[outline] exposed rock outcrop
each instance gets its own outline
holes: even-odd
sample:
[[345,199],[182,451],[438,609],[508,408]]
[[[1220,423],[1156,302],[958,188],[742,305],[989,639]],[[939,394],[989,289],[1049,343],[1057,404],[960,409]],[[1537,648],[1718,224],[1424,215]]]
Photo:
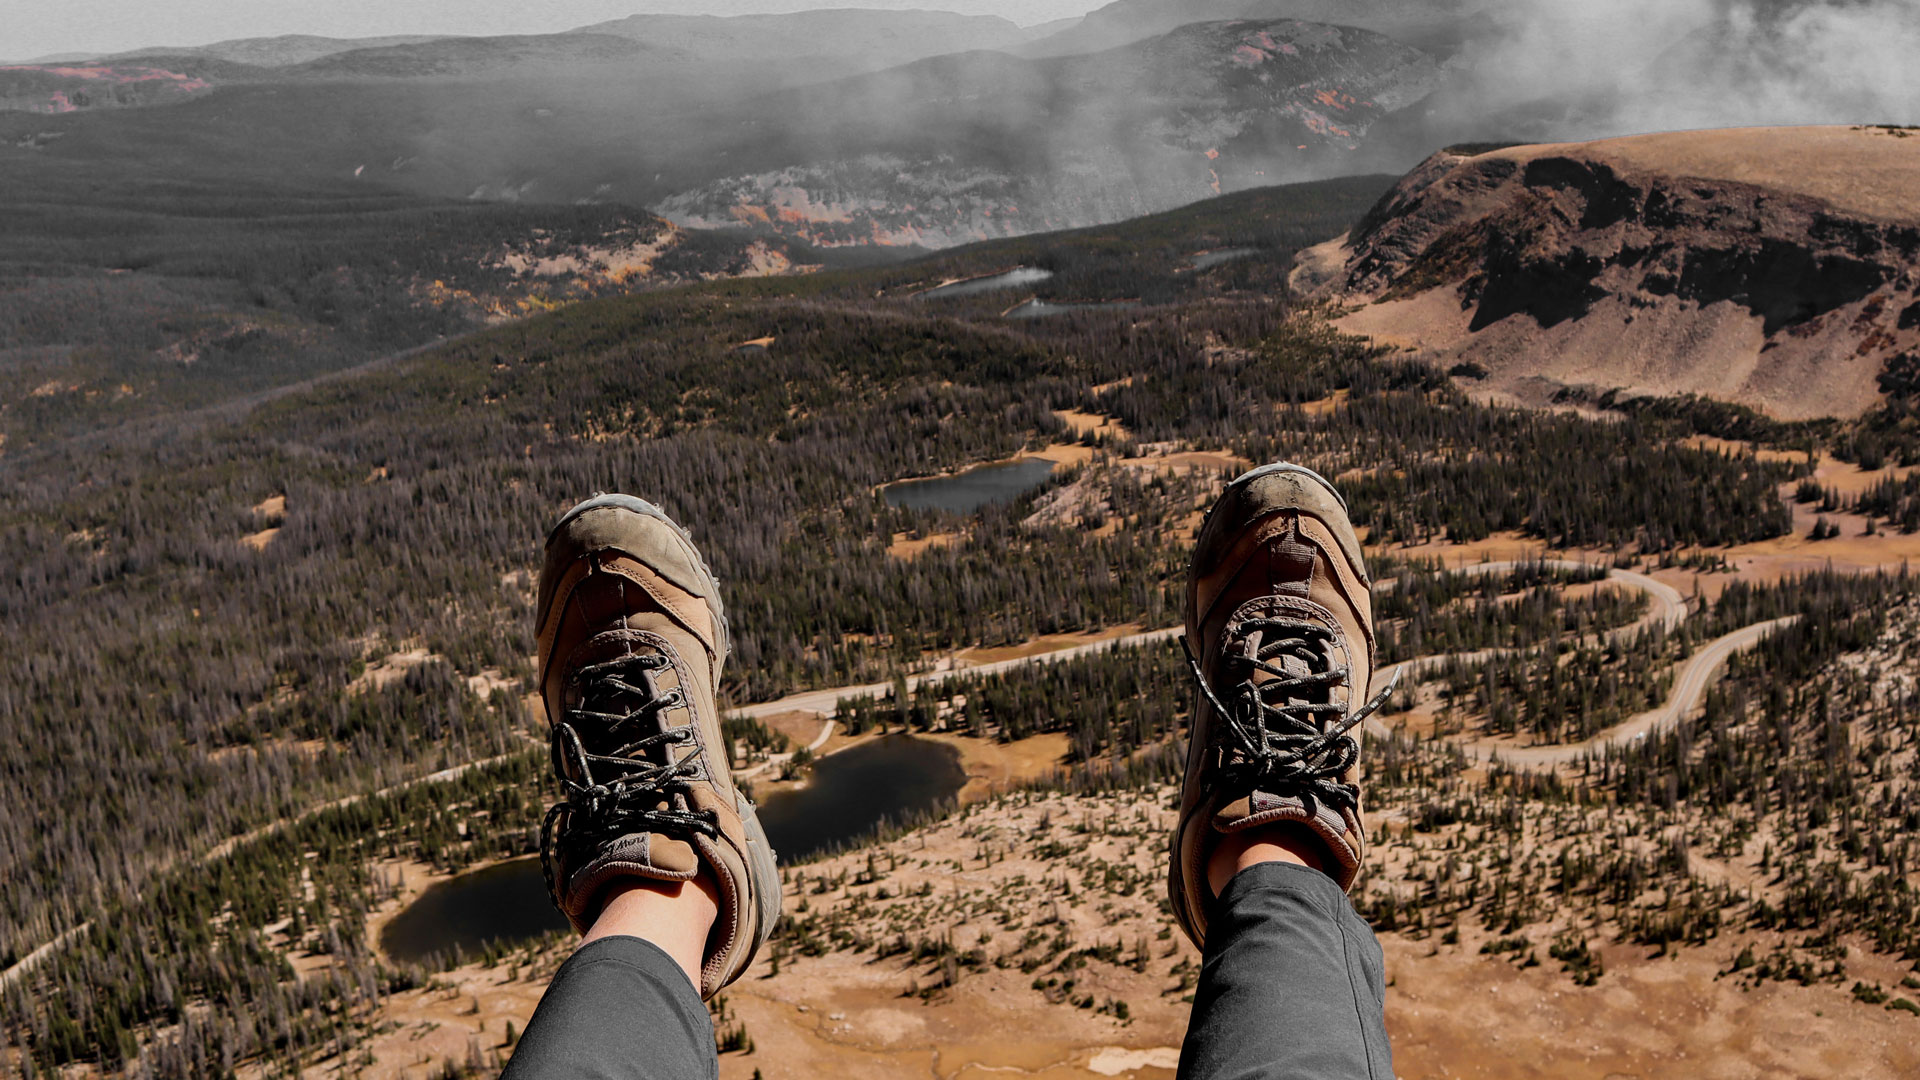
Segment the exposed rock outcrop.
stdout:
[[1486,389],[1538,404],[1566,385],[1654,394],[1699,393],[1752,406],[1782,418],[1858,415],[1881,400],[1885,373],[1911,369],[1920,343],[1920,141],[1920,132],[1883,128],[1789,128],[1674,133],[1603,141],[1436,154],[1403,179],[1348,236],[1304,254],[1293,278],[1297,290],[1356,306],[1340,322],[1351,330],[1402,343],[1444,364],[1471,363],[1487,371]]

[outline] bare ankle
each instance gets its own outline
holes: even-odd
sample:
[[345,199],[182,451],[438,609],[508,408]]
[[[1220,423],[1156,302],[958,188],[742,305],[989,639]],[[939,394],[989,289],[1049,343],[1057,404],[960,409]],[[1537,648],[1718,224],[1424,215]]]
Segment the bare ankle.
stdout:
[[1281,862],[1304,866],[1325,873],[1330,858],[1323,841],[1303,827],[1288,822],[1224,834],[1210,856],[1207,867],[1208,883],[1215,897],[1220,895],[1235,875],[1251,866],[1267,862]]
[[706,944],[719,912],[719,890],[708,873],[702,873],[688,882],[669,882],[630,877],[608,888],[601,911],[582,938],[582,945],[604,937],[624,935],[638,937],[659,947],[683,969],[697,990],[700,986]]

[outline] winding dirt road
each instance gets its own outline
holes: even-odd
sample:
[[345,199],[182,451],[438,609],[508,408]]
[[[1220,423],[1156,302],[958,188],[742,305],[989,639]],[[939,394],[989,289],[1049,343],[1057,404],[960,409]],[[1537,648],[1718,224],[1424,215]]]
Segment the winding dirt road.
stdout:
[[[1623,745],[1670,727],[1701,704],[1716,675],[1733,654],[1751,647],[1777,629],[1797,621],[1798,616],[1789,616],[1741,628],[1706,644],[1678,665],[1672,688],[1663,703],[1579,742],[1567,744],[1527,745],[1504,739],[1454,739],[1450,741],[1475,757],[1526,769],[1548,769],[1571,763],[1609,746]],[[1671,586],[1634,571],[1611,569],[1606,580],[1643,591],[1649,598],[1649,610],[1636,622],[1606,632],[1606,639],[1617,640],[1657,624],[1675,630],[1690,614],[1684,597]],[[1490,649],[1467,653],[1438,654],[1416,658],[1382,669],[1371,688],[1377,693],[1395,673],[1412,676],[1460,658],[1473,662],[1522,649]],[[1507,571],[1520,564],[1506,562],[1464,567],[1458,572],[1491,573]],[[1370,734],[1385,737],[1392,729],[1375,717],[1365,724]],[[1586,564],[1563,560],[1547,560],[1546,565],[1576,571]]]
[[[1666,702],[1575,745],[1525,746],[1498,740],[1454,740],[1474,756],[1523,768],[1544,769],[1570,763],[1605,746],[1624,744],[1670,726],[1699,705],[1716,674],[1728,658],[1798,618],[1791,616],[1743,628],[1707,644],[1681,664]],[[1032,664],[1060,662],[1118,647],[1142,645],[1178,637],[1182,628],[1170,627],[974,666],[949,666],[907,677],[910,688],[937,684],[959,676],[997,674]],[[332,800],[218,844],[199,858],[203,863],[222,858],[242,844],[277,832],[324,811],[423,784],[443,782],[513,755],[509,754],[434,772],[372,793]],[[1674,629],[1688,616],[1687,602],[1676,589],[1643,574],[1611,568],[1606,580],[1640,590],[1650,597],[1649,611],[1633,623],[1607,632],[1611,638],[1659,623]],[[830,718],[843,698],[889,694],[890,682],[802,692],[734,710],[735,714],[759,718],[798,710]],[[0,973],[0,993],[91,926],[84,922],[57,935]],[[1413,674],[1457,658],[1482,659],[1505,650],[1484,650],[1471,653],[1441,654],[1412,659],[1382,670],[1376,677],[1375,691],[1397,670]],[[1516,562],[1491,562],[1460,568],[1464,573],[1496,573],[1514,569]],[[741,776],[751,777],[785,762],[792,754],[776,754]],[[818,752],[836,728],[829,718],[807,749]],[[1582,569],[1586,564],[1565,560],[1548,560],[1547,565],[1564,569]],[[1391,730],[1375,718],[1366,725],[1370,733],[1383,736]]]
[[[1733,654],[1751,647],[1779,627],[1793,623],[1795,616],[1746,627],[1708,643],[1679,665],[1666,702],[1578,743],[1528,747],[1508,740],[1451,740],[1472,755],[1524,768],[1550,768],[1576,761],[1609,745],[1622,745],[1672,725],[1699,706],[1718,671]],[[1030,664],[1059,662],[1113,648],[1158,642],[1180,635],[1180,627],[1144,632],[1068,648],[969,667],[948,667],[908,677],[909,688],[936,684],[958,676],[997,674]],[[1615,568],[1608,571],[1606,581],[1643,592],[1649,599],[1648,611],[1632,623],[1607,631],[1604,637],[1614,641],[1656,625],[1675,630],[1690,615],[1686,599],[1676,588],[1642,573]],[[803,692],[737,709],[737,714],[760,718],[788,712],[811,712],[829,718],[843,698],[889,694],[891,683],[872,684]],[[1473,661],[1520,650],[1492,649],[1418,657],[1381,669],[1371,689],[1377,693],[1396,672],[1410,676],[1458,659]],[[1515,561],[1477,563],[1452,571],[1467,574],[1505,573],[1523,565]],[[1571,571],[1587,569],[1591,564],[1567,560],[1544,560],[1536,565]],[[1386,736],[1391,728],[1375,718],[1366,724],[1371,735]],[[809,748],[817,752],[834,730],[830,720]],[[753,775],[784,762],[791,754],[778,754],[754,769]],[[1391,587],[1390,580],[1376,587]]]
[[1627,744],[1674,725],[1700,705],[1721,668],[1732,655],[1753,646],[1779,628],[1798,622],[1798,614],[1748,626],[1709,642],[1681,664],[1666,702],[1578,743],[1529,746],[1491,740],[1453,740],[1471,753],[1520,768],[1544,769],[1572,763],[1607,746]]
[[[345,797],[310,806],[297,814],[283,818],[220,842],[199,857],[198,862],[204,865],[226,857],[243,844],[278,833],[327,810],[347,807],[371,798],[377,798],[422,785],[451,781],[470,771],[505,761],[527,750],[523,749],[447,768],[374,791]],[[27,954],[0,973],[0,993],[6,992],[18,980],[71,941],[87,932],[91,926],[90,920],[69,928]],[[172,866],[170,861],[155,874],[164,874]]]

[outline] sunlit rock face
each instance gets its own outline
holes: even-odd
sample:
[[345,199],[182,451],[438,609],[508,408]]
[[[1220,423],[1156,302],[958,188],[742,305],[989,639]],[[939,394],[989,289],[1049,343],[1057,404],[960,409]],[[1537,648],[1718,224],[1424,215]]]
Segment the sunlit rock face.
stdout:
[[1347,236],[1303,254],[1293,285],[1350,307],[1343,326],[1417,349],[1444,366],[1468,363],[1486,374],[1479,387],[1541,405],[1567,390],[1659,395],[1702,394],[1791,419],[1858,415],[1890,395],[1920,392],[1920,140],[1902,128],[1802,127],[1679,132],[1581,143],[1457,148],[1436,154],[1404,178]]
[[[1430,93],[1439,80],[1438,66],[1426,53],[1365,30],[1284,20],[1197,24],[1154,39],[1093,55],[1033,61],[986,53],[941,58],[796,94],[785,111],[764,124],[777,147],[763,148],[760,158],[788,155],[787,164],[717,179],[666,197],[657,209],[683,225],[749,225],[825,245],[877,243],[939,247],[988,238],[1095,224],[1165,209],[1231,190],[1351,172],[1370,125]],[[835,153],[853,143],[860,153]]]

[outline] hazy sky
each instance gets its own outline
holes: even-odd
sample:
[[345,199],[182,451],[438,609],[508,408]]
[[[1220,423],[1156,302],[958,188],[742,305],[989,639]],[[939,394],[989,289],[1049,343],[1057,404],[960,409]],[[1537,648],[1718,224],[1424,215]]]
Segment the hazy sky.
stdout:
[[711,0],[121,0],[0,0],[0,59],[17,60],[63,52],[112,52],[157,45],[197,45],[225,39],[298,33],[338,37],[360,37],[399,34],[495,34],[552,32],[642,12],[727,15],[837,7],[941,10],[1002,16],[1024,25],[1080,14],[1104,4],[1106,0]]

